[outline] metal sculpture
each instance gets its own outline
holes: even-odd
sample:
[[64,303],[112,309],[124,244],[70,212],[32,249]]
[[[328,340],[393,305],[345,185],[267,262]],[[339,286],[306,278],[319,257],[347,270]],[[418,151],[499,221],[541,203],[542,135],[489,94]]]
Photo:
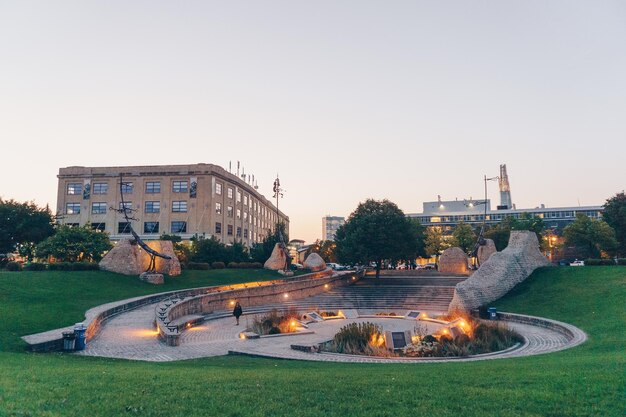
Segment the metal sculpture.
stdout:
[[276,198],[276,213],[277,217],[276,224],[276,229],[278,234],[280,246],[286,258],[285,271],[288,271],[292,260],[288,250],[286,241],[281,229],[280,224],[279,204],[279,198],[283,197],[283,190],[280,185],[280,181],[277,173],[277,177],[274,182],[273,187],[274,194],[274,198]]
[[126,202],[124,200],[124,191],[123,193],[124,186],[123,175],[120,173],[120,200],[121,202],[119,210],[111,206],[111,209],[123,215],[126,221],[129,230],[134,239],[135,243],[139,245],[142,249],[146,251],[150,257],[150,261],[148,269],[144,272],[149,273],[156,273],[156,257],[168,260],[172,259],[169,255],[162,254],[148,246],[133,229],[131,221],[137,221],[138,219],[129,216],[135,210],[127,206]]

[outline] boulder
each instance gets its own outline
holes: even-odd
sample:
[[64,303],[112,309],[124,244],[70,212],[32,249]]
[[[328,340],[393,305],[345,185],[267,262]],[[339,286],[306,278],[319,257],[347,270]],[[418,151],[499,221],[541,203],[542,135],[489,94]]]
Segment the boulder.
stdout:
[[468,259],[467,255],[461,248],[453,247],[445,250],[440,257],[438,266],[438,270],[440,273],[463,274],[469,274]]
[[311,253],[306,259],[303,265],[305,269],[309,269],[313,272],[324,271],[327,267],[326,263],[319,254],[315,253]]
[[483,265],[489,258],[492,255],[497,252],[497,250],[494,241],[491,239],[485,239],[485,244],[479,246],[477,253],[477,257],[478,259],[479,265]]
[[549,265],[548,259],[543,256],[539,249],[539,243],[535,233],[528,231],[512,231],[507,248],[502,251],[492,254],[486,262],[468,279],[456,285],[452,301],[449,306],[449,312],[460,311],[469,311],[492,302],[502,297],[516,285],[525,280],[536,268]]
[[[148,269],[150,262],[150,255],[135,243],[129,239],[122,239],[111,249],[99,263],[100,269],[127,275],[140,275]],[[170,276],[176,276],[181,274],[181,268],[180,263],[174,252],[172,241],[164,241],[157,240],[145,242],[149,247],[160,253],[170,256],[171,260],[156,257],[156,272],[162,274],[166,274]]]
[[279,270],[285,270],[287,263],[287,256],[286,251],[282,243],[276,243],[274,248],[270,257],[264,264],[264,269],[274,270],[278,271]]

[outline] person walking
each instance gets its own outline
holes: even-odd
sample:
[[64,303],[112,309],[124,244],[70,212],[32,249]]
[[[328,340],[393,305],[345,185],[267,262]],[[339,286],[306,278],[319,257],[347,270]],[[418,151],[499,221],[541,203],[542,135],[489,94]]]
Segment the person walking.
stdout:
[[235,316],[236,320],[236,325],[239,325],[239,319],[243,312],[242,308],[239,302],[236,302],[236,304],[233,311],[233,315]]

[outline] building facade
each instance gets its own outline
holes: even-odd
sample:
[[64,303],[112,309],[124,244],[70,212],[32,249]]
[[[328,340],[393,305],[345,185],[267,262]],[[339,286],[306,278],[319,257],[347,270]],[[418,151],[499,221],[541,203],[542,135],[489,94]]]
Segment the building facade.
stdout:
[[328,215],[322,218],[322,240],[330,240],[334,241],[337,229],[345,223],[345,217],[333,216]]
[[175,234],[186,240],[195,235],[207,237],[214,236],[226,244],[240,241],[249,246],[262,240],[274,231],[278,221],[284,222],[287,233],[289,229],[289,218],[244,180],[218,166],[210,164],[186,165],[107,167],[68,167],[59,169],[57,208],[60,224],[81,225],[90,224],[93,229],[109,233],[112,241],[129,237],[130,230],[123,214],[118,211],[122,206],[121,192],[127,208],[132,209],[132,227],[144,240],[157,239],[163,234]]
[[[490,200],[465,200],[443,201],[439,200],[435,202],[423,202],[423,213],[407,214],[408,217],[415,218],[424,226],[440,226],[445,231],[450,231],[461,222],[475,226],[481,225],[484,219],[486,224],[497,224],[507,217],[519,218],[525,213],[543,219],[546,228],[562,228],[574,221],[578,213],[582,213],[593,219],[598,219],[602,217],[603,206],[568,207],[550,208],[543,206],[531,209],[509,209],[491,210]],[[487,209],[485,214],[485,204]]]

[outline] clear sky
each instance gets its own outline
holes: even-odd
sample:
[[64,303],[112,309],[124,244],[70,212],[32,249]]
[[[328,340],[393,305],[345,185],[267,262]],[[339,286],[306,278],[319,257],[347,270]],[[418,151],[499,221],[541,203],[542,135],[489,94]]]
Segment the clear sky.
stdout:
[[[626,187],[626,5],[625,1],[364,1],[53,1],[0,1],[0,197],[56,206],[57,168],[74,165],[90,166],[213,163],[226,167],[239,160],[258,180],[261,192],[268,197],[277,171],[286,190],[281,207],[291,218],[291,237],[310,241],[321,237],[321,217],[326,214],[347,216],[362,200],[388,198],[406,212],[420,212],[424,200],[482,197],[483,175],[496,176],[500,163],[507,163],[514,203],[520,208],[599,204]],[[490,189],[490,198],[498,201],[496,183]]]

